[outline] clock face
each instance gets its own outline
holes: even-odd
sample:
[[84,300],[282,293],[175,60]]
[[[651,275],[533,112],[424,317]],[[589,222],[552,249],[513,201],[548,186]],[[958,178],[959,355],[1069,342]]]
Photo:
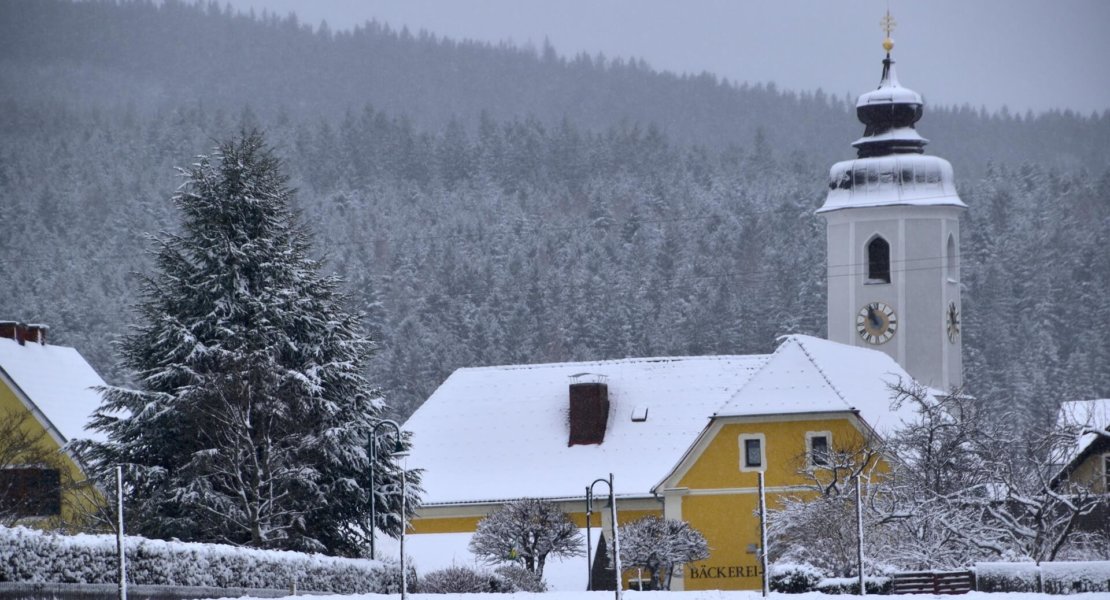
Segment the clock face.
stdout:
[[959,336],[960,332],[960,314],[958,309],[954,302],[950,302],[946,315],[946,322],[948,339],[951,343],[955,343]]
[[864,341],[876,345],[885,343],[893,337],[897,329],[897,316],[892,307],[880,302],[872,302],[862,307],[857,314],[856,323],[857,332]]

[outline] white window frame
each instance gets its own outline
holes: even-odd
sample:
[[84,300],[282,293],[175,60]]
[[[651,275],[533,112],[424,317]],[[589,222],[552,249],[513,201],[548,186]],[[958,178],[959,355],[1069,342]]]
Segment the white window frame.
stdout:
[[833,437],[831,431],[808,431],[805,435],[805,457],[806,467],[810,469],[817,468],[826,468],[830,465],[820,465],[813,463],[813,453],[812,440],[817,437],[825,437],[827,441],[827,450],[830,463],[833,450]]
[[[741,472],[765,472],[767,463],[767,446],[765,434],[760,433],[748,433],[739,435],[739,467]],[[746,459],[747,455],[746,440],[758,440],[760,444],[760,465],[756,467],[748,466]]]

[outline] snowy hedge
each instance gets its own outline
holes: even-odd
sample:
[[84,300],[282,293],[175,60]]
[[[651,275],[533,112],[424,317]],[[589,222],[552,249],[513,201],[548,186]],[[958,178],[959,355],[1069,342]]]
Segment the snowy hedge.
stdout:
[[[378,561],[350,559],[281,551],[250,549],[214,544],[171,542],[128,536],[126,540],[127,576],[131,584],[260,588],[289,588],[295,583],[299,589],[340,593],[397,593],[400,589],[400,571],[398,567]],[[64,536],[20,527],[10,528],[0,527],[0,582],[109,583],[116,583],[117,571],[116,538],[111,535],[86,535]]]
[[1110,561],[1063,561],[1059,562],[1044,562],[1039,565],[1033,562],[1011,563],[1000,562],[990,563],[976,563],[975,568],[978,590],[993,592],[1034,592],[1041,591],[1053,594],[1066,594],[1086,592],[1110,592]]
[[[857,577],[848,577],[846,578],[826,578],[821,580],[816,587],[817,591],[825,594],[846,595],[859,595],[859,583]],[[889,577],[873,576],[865,576],[866,591],[868,595],[885,595],[891,593],[892,581]]]

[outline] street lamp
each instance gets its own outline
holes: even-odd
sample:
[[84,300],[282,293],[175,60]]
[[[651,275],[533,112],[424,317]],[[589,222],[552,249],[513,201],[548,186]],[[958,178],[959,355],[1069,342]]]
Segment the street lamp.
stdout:
[[[371,492],[370,507],[370,557],[375,559],[376,501],[376,494],[374,473],[377,455],[376,444],[379,429],[384,426],[391,427],[395,433],[394,455],[402,454],[404,450],[400,428],[395,420],[380,420],[372,429],[368,444],[369,450],[369,468]],[[404,488],[402,490],[402,512],[403,508]]]
[[620,551],[616,500],[613,485],[613,474],[610,473],[608,479],[598,478],[586,488],[586,511],[588,576],[587,580],[588,590],[592,590],[592,559],[590,554],[592,545],[591,538],[591,521],[593,510],[593,487],[599,483],[606,483],[609,491],[608,495],[611,513],[611,525],[613,530],[615,578],[615,600],[622,600],[622,584],[621,580],[622,572],[620,558]]

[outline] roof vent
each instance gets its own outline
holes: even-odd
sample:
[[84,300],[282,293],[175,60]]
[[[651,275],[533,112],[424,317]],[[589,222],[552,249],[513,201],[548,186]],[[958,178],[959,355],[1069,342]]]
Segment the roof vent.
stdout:
[[601,444],[604,440],[609,410],[607,377],[599,374],[580,373],[570,376],[571,382],[569,388],[569,422],[570,428],[568,446]]
[[633,410],[631,417],[632,422],[645,422],[648,417],[648,407],[644,406],[636,406]]

